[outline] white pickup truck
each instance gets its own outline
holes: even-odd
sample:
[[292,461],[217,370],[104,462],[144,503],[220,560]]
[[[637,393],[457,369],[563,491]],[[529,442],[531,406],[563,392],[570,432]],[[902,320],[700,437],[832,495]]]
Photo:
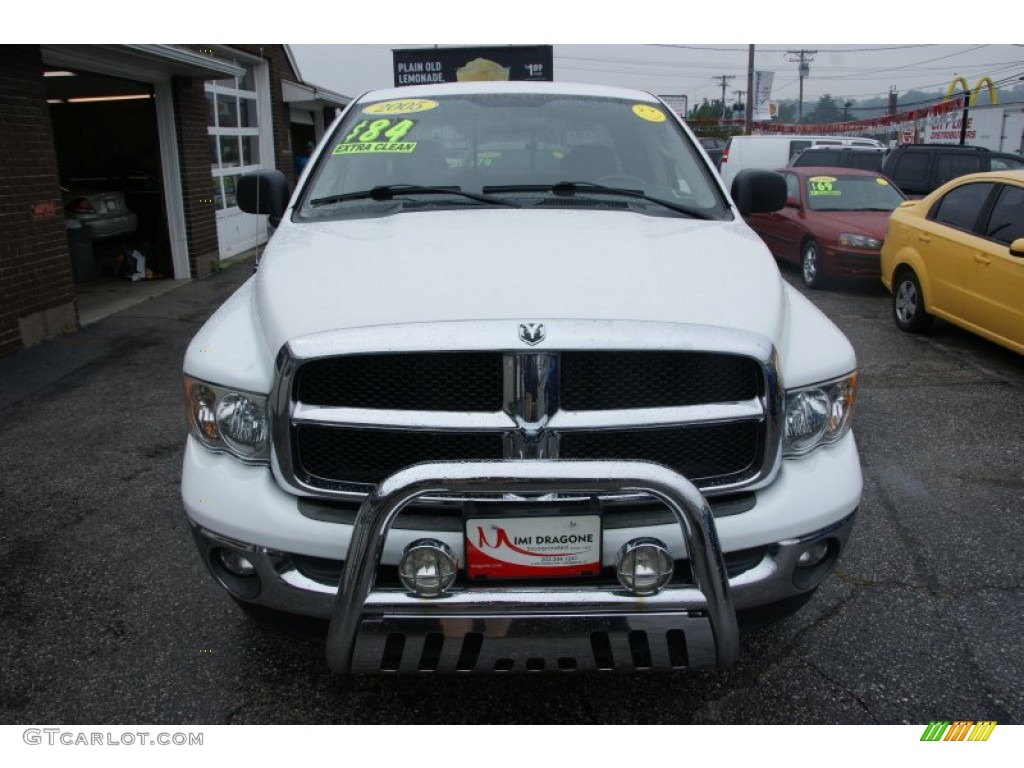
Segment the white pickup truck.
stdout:
[[198,332],[184,359],[188,436],[181,484],[184,506],[205,566],[234,599],[254,615],[323,620],[328,665],[342,673],[721,668],[737,660],[743,624],[779,618],[800,607],[833,569],[849,537],[863,485],[851,423],[856,391],[855,352],[837,327],[781,278],[771,255],[741,216],[782,207],[786,188],[777,173],[745,171],[728,194],[693,134],[657,97],[637,91],[558,83],[480,83],[372,91],[354,101],[331,127],[292,194],[277,170],[241,178],[237,195],[243,211],[269,215],[276,228],[255,273]]

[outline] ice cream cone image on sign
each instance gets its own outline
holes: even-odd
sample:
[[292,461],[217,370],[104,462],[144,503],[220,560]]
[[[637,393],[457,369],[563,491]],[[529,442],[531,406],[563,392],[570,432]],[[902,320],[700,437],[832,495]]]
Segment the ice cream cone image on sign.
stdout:
[[504,67],[492,60],[481,58],[475,58],[456,71],[456,77],[458,82],[483,81],[509,81],[510,68]]

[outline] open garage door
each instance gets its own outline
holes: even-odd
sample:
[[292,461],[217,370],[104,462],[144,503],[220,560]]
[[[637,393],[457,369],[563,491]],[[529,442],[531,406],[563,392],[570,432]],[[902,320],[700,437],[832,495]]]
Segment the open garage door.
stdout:
[[174,278],[164,195],[156,108],[151,84],[87,72],[55,69],[47,71],[46,84],[75,280],[78,285],[105,278],[136,276],[136,280]]

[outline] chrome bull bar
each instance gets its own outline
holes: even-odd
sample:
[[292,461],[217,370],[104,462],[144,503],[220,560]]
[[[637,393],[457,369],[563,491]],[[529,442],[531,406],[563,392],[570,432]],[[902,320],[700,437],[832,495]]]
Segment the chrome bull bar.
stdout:
[[[392,635],[408,633],[417,652],[439,637],[490,643],[500,649],[480,654],[485,663],[521,660],[527,669],[544,668],[545,646],[551,649],[551,668],[574,656],[571,642],[590,645],[596,635],[613,659],[621,659],[625,638],[639,631],[663,629],[670,637],[679,630],[697,639],[698,653],[690,652],[687,667],[729,667],[739,655],[739,632],[712,510],[696,487],[680,474],[650,462],[529,460],[525,461],[433,462],[414,465],[390,475],[365,499],[357,515],[328,633],[326,653],[330,667],[339,674],[382,669],[375,659]],[[450,598],[416,598],[400,592],[374,590],[387,535],[401,510],[420,496],[440,494],[604,494],[621,492],[649,494],[663,502],[675,515],[686,544],[694,578],[693,586],[671,585],[653,597],[635,597],[620,589],[576,587],[554,589],[477,587],[456,591]],[[416,661],[397,660],[394,670],[460,671],[459,652],[448,648],[437,655],[446,662],[425,667]],[[675,667],[661,641],[649,644],[650,668]],[[594,668],[589,661],[573,668]],[[468,668],[482,669],[475,661]],[[502,655],[504,645],[511,655]]]

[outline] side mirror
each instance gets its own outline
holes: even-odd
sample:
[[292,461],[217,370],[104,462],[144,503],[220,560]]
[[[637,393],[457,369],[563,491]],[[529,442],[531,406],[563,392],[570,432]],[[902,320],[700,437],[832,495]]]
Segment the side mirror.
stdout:
[[275,226],[279,223],[288,205],[290,194],[286,178],[281,171],[274,169],[254,172],[240,176],[237,183],[236,198],[239,208],[246,213],[269,215],[271,224]]
[[783,176],[778,172],[754,169],[745,169],[738,173],[732,182],[731,195],[742,216],[746,217],[753,213],[768,213],[780,210],[785,207],[788,195],[787,185]]
[[1013,241],[1012,241],[1009,247],[1009,252],[1011,256],[1019,258],[1024,258],[1024,238],[1019,238]]

